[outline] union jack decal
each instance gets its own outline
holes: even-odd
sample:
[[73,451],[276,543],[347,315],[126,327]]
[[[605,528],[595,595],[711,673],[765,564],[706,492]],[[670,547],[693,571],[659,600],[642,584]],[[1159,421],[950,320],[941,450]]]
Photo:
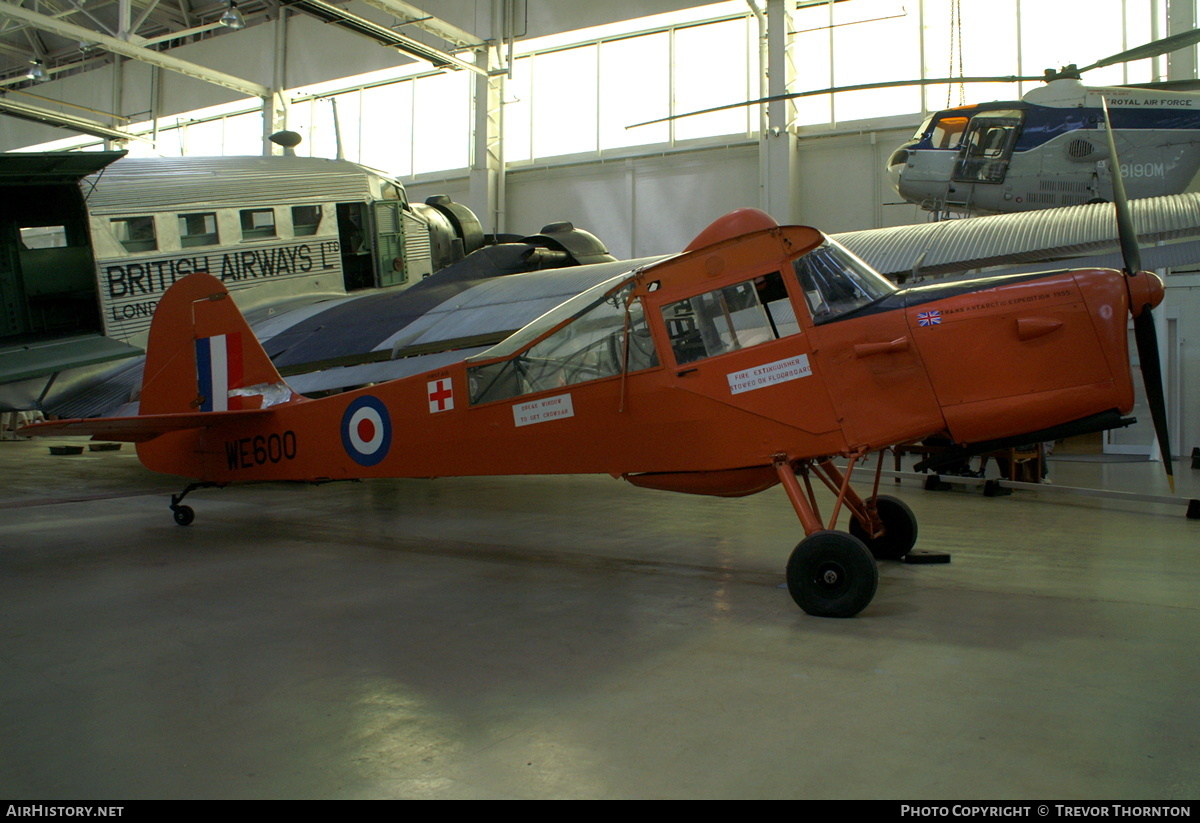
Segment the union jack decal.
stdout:
[[918,313],[917,316],[918,323],[920,327],[927,327],[941,324],[942,320],[940,311],[936,310]]

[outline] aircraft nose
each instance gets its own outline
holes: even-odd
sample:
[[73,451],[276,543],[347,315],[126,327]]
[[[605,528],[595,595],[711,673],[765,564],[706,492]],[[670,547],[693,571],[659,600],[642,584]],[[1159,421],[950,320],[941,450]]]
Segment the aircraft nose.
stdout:
[[886,168],[886,175],[894,190],[900,191],[901,174],[907,163],[908,157],[908,152],[906,148],[902,147],[894,152],[889,159]]
[[1163,300],[1165,293],[1165,286],[1163,280],[1154,272],[1142,271],[1126,279],[1130,297],[1130,312],[1133,317],[1139,317],[1144,310],[1158,306]]

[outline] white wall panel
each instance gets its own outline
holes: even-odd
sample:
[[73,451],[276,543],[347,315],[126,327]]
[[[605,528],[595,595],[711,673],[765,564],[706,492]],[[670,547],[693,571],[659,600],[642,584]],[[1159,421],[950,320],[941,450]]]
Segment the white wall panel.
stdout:
[[857,134],[801,138],[799,142],[799,180],[800,192],[799,221],[832,233],[911,223],[920,220],[917,207],[897,204],[900,198],[887,180],[884,165],[894,150],[908,139],[916,127]]
[[510,171],[508,179],[508,225],[513,232],[531,232],[550,222],[566,219],[600,237],[613,255],[622,258],[678,252],[714,219],[735,208],[757,205],[757,170],[756,147],[748,146],[553,168]]
[[658,158],[645,158],[637,161],[634,221],[634,256],[680,251],[711,222],[734,209],[759,206],[757,144],[748,146],[710,150]]
[[[288,20],[288,47],[285,84],[289,89],[416,62],[396,51],[359,36],[304,15],[292,15]],[[381,23],[387,18],[379,12],[364,4],[352,3],[349,7],[354,13]],[[270,84],[270,73],[264,83]]]
[[625,162],[617,161],[612,163],[510,172],[507,184],[508,211],[506,221],[510,232],[527,233],[536,231],[548,223],[566,220],[600,237],[610,252],[618,258],[631,257],[630,175]]

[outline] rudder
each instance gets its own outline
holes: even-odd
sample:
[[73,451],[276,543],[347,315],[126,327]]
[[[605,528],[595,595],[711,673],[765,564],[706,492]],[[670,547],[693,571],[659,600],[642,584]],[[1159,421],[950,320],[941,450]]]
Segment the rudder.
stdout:
[[140,402],[140,415],[263,408],[296,398],[282,379],[222,283],[207,273],[193,273],[179,280],[165,292],[155,312],[150,329]]

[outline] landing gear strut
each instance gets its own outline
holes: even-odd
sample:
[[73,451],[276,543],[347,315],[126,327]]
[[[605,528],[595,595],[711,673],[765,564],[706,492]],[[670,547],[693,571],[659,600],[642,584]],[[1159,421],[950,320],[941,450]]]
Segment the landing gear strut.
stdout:
[[855,517],[850,521],[849,532],[863,542],[866,547],[877,560],[899,560],[909,553],[916,542],[918,530],[916,517],[906,503],[895,497],[880,495],[867,503],[868,508],[874,507],[878,518],[882,525],[882,533],[875,536],[869,526]]
[[[900,559],[912,549],[917,537],[916,518],[906,504],[896,498],[878,495],[882,458],[876,471],[875,486],[869,501],[864,501],[848,484],[856,463],[865,455],[861,453],[850,454],[848,466],[844,474],[828,458],[793,461],[783,454],[776,457],[775,468],[807,535],[795,548],[787,564],[787,585],[793,600],[809,615],[831,617],[853,617],[871,602],[878,586],[878,571],[875,559]],[[822,521],[811,481],[812,474],[816,476],[838,497],[827,524]],[[833,530],[843,505],[851,511],[850,533]]]
[[222,484],[210,482],[190,483],[179,495],[172,495],[169,507],[173,513],[175,522],[181,526],[191,525],[195,517],[195,513],[192,507],[182,504],[183,499],[192,491],[201,488],[222,486]]

